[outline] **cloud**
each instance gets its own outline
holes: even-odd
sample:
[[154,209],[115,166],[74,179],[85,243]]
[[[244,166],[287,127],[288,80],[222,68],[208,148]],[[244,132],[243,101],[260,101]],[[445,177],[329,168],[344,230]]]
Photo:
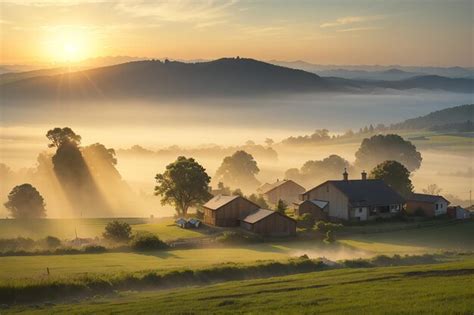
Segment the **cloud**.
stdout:
[[376,30],[381,29],[378,27],[357,27],[355,28],[340,29],[336,31],[338,32],[346,32],[363,31]]
[[385,18],[385,17],[380,15],[376,15],[374,16],[351,16],[343,17],[336,19],[337,20],[327,22],[320,25],[321,28],[332,28],[342,26],[355,24],[367,22],[372,21],[381,20]]
[[237,0],[216,1],[216,0],[203,1],[183,0],[172,0],[155,2],[153,1],[132,1],[122,0],[114,7],[122,12],[135,16],[144,17],[151,17],[161,21],[174,22],[190,22],[196,24],[197,27],[206,27],[222,23],[225,17],[229,16],[228,9],[237,3]]

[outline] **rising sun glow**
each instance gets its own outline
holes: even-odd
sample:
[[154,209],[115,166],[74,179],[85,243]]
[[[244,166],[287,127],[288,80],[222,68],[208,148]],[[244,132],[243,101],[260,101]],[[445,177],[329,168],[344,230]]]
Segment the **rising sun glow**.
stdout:
[[76,30],[61,30],[47,39],[47,53],[53,62],[76,62],[89,57],[90,44],[86,33]]

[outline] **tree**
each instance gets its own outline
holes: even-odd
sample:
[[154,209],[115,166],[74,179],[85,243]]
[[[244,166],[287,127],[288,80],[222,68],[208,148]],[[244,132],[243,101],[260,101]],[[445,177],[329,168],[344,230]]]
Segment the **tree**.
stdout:
[[407,141],[398,135],[394,134],[390,134],[388,135],[376,135],[363,140],[359,149],[355,154],[356,158],[355,165],[362,169],[371,169],[380,163],[386,160],[394,160],[399,162],[406,166],[410,171],[414,171],[420,167],[422,159],[420,152],[417,151],[415,146],[409,141]]
[[439,195],[441,193],[442,189],[437,186],[437,184],[429,184],[426,189],[423,189],[423,193],[433,195]]
[[269,206],[266,201],[262,195],[252,194],[248,196],[247,199],[258,205],[260,208],[267,209],[269,208]]
[[11,216],[15,218],[41,218],[46,216],[46,212],[44,200],[40,193],[30,184],[27,183],[14,187],[8,196],[8,201],[4,205],[10,212]]
[[216,176],[219,180],[232,187],[240,187],[245,186],[253,188],[259,185],[259,183],[255,176],[260,171],[252,155],[242,150],[236,152],[231,156],[225,157],[221,165],[216,172]]
[[341,157],[337,155],[331,155],[321,160],[311,160],[304,163],[300,170],[294,168],[290,169],[285,172],[285,177],[297,181],[301,181],[307,183],[314,183],[315,179],[322,181],[341,177],[342,170],[346,168],[350,173],[352,167],[348,161]]
[[278,213],[284,214],[288,207],[286,203],[283,200],[279,199],[276,206],[275,211],[280,212]]
[[266,138],[265,140],[265,144],[269,147],[270,147],[274,144],[274,140],[270,138]]
[[181,155],[177,160],[166,167],[166,171],[162,174],[157,174],[155,178],[158,185],[155,188],[155,195],[163,196],[160,203],[174,205],[179,216],[186,216],[189,208],[195,206],[201,205],[207,201],[212,197],[208,190],[210,178],[203,167],[192,158],[187,158]]
[[108,223],[105,228],[105,232],[103,233],[103,237],[109,240],[115,241],[118,242],[128,241],[130,239],[131,235],[131,227],[127,222],[123,222],[116,220],[115,220]]
[[51,147],[55,147],[59,148],[63,143],[68,142],[73,143],[77,145],[79,145],[81,141],[81,136],[76,134],[75,133],[71,128],[67,127],[61,128],[57,127],[53,129],[52,129],[47,132],[46,137],[52,142],[47,146]]
[[383,180],[385,183],[396,191],[402,196],[407,197],[413,192],[413,187],[412,183],[410,179],[410,172],[405,166],[400,163],[396,161],[386,161],[376,166],[370,173],[370,178]]

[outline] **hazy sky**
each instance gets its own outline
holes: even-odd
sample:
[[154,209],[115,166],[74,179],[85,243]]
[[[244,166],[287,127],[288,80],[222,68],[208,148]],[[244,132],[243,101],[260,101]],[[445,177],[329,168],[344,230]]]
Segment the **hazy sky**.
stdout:
[[423,0],[397,1],[356,0],[298,1],[248,1],[176,0],[172,1],[132,0],[103,1],[97,0],[49,0],[0,0],[0,57],[3,64],[10,63],[55,62],[103,56],[126,55],[131,56],[182,59],[207,59],[238,55],[266,60],[301,60],[323,64],[387,64],[453,66],[473,66],[474,45],[473,32],[474,1]]

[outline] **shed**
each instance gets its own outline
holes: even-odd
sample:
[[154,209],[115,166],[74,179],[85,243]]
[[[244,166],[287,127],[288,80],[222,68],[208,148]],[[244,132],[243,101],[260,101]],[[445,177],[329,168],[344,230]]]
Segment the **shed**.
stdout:
[[296,202],[294,204],[295,215],[300,216],[306,213],[310,213],[316,220],[328,220],[328,211],[329,213],[328,206],[329,203],[330,202],[316,199],[311,200],[307,200]]
[[203,204],[204,212],[204,223],[221,227],[228,227],[239,226],[239,219],[260,208],[259,206],[245,198],[237,195],[235,196],[218,195],[213,198],[204,205]]
[[293,219],[285,215],[275,211],[264,209],[259,209],[243,217],[240,222],[241,227],[249,231],[265,236],[285,236],[296,235],[296,221]]

